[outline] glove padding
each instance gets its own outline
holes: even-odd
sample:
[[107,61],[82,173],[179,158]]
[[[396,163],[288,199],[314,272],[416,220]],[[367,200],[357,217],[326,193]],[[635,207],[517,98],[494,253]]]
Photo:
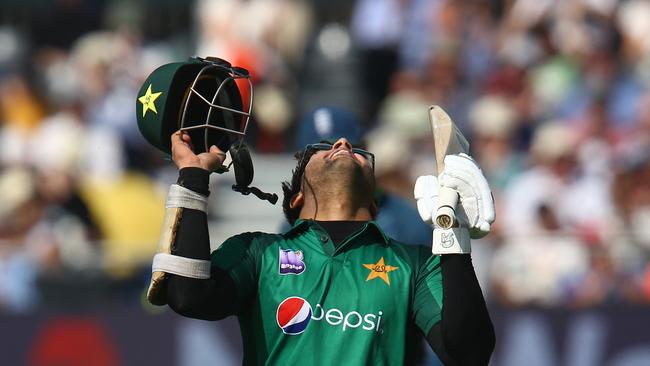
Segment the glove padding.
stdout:
[[427,223],[434,225],[434,229],[437,229],[434,222],[439,204],[439,195],[440,187],[446,187],[458,192],[460,200],[456,212],[456,218],[461,228],[467,228],[472,239],[480,238],[488,234],[495,217],[494,203],[490,189],[486,179],[478,166],[471,157],[465,154],[449,155],[445,157],[445,168],[438,178],[432,175],[421,176],[416,180],[414,195],[417,202],[418,211],[422,219]]

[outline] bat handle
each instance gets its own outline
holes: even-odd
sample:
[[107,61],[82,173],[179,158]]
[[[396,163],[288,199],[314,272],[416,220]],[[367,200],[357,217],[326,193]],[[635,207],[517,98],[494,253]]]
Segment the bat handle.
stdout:
[[457,192],[450,188],[445,187],[441,187],[439,194],[439,205],[436,213],[435,222],[438,226],[444,229],[448,229],[454,226],[456,220],[455,209],[457,205],[459,197]]

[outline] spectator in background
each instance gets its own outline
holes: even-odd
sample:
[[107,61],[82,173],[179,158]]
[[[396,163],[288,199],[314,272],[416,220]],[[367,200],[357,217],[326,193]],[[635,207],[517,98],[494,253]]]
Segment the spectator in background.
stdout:
[[650,257],[650,184],[650,150],[647,148],[628,153],[619,163],[619,167],[614,173],[612,192],[616,213],[612,218],[612,230],[607,241],[608,247],[617,276],[622,280],[616,283],[620,287],[622,294],[619,298],[631,301],[639,301],[640,294],[645,294],[646,301],[650,300],[648,289],[650,285],[650,266],[648,265]]
[[[198,0],[196,4],[195,14],[198,24],[198,36],[196,42],[197,55],[215,55],[249,71],[255,87],[255,101],[253,105],[253,112],[247,132],[247,141],[258,153],[280,153],[292,150],[290,125],[294,119],[291,101],[299,100],[294,89],[297,81],[294,74],[302,61],[313,23],[312,8],[305,2],[284,0],[271,2],[263,1],[219,0]],[[246,100],[248,96],[244,95],[242,99]]]
[[403,71],[395,74],[391,80],[390,92],[383,101],[378,114],[376,127],[367,134],[368,143],[377,155],[380,162],[377,167],[376,177],[384,189],[407,200],[412,200],[413,185],[416,178],[421,175],[430,174],[435,171],[434,151],[431,136],[431,129],[427,110],[432,103],[424,94],[423,90],[428,83],[415,72]]
[[589,271],[589,250],[580,242],[579,227],[583,218],[599,217],[602,213],[598,208],[598,199],[583,191],[575,157],[575,138],[571,129],[559,121],[551,121],[539,127],[535,132],[532,145],[532,165],[505,188],[501,221],[505,243],[496,251],[492,269],[495,292],[500,300],[508,304],[518,305],[531,303],[549,305],[569,302],[580,280]]
[[36,196],[36,190],[34,178],[30,171],[23,168],[18,167],[4,169],[0,175],[0,198],[3,203],[0,207],[0,310],[8,310],[14,312],[30,311],[37,304],[38,296],[36,285],[36,279],[41,268],[48,262],[52,261],[55,255],[51,247],[37,243],[31,243],[36,245],[28,246],[25,239],[30,229],[34,227],[39,218],[42,206]]
[[[362,106],[365,99],[378,103],[375,118],[357,112],[364,126],[378,127],[366,136],[369,147],[378,155],[377,178],[388,193],[409,207],[413,177],[430,173],[431,142],[425,107],[440,103],[471,138],[472,149],[494,188],[499,217],[489,240],[497,250],[495,258],[511,257],[511,268],[536,278],[532,269],[576,268],[529,286],[521,282],[521,289],[540,292],[546,303],[569,299],[572,286],[559,287],[553,281],[620,284],[624,277],[637,286],[648,263],[647,153],[650,138],[649,39],[650,4],[647,0],[574,2],[522,0],[498,2],[436,0],[335,2],[199,0],[190,11],[185,3],[168,3],[153,9],[123,2],[89,5],[83,2],[52,2],[35,10],[21,1],[2,4],[6,22],[0,30],[0,174],[16,166],[31,171],[35,161],[40,179],[35,187],[54,198],[84,182],[95,188],[133,172],[155,177],[164,176],[166,162],[134,132],[133,98],[141,79],[158,65],[195,54],[221,56],[249,69],[255,78],[255,103],[248,143],[260,154],[293,151],[294,118],[317,105]],[[539,122],[555,119],[579,134],[579,142],[567,143],[562,132],[539,143],[545,129]],[[121,214],[112,216],[124,234],[104,238],[113,243],[134,240],[135,231],[126,226]],[[579,303],[588,304],[618,297],[601,295],[607,287],[589,286],[591,295],[582,293]],[[29,207],[65,216],[61,199],[46,203],[30,201]],[[59,14],[70,20],[80,14],[91,20],[82,24],[64,24],[64,33],[52,33],[50,24],[61,23]],[[111,11],[124,6],[121,21],[102,23],[102,19],[115,18]],[[132,243],[112,250],[130,259]],[[58,157],[73,156],[66,167],[56,167]],[[553,268],[552,256],[571,258]],[[557,158],[551,156],[568,146],[577,148]],[[134,198],[125,198],[124,207],[135,209]],[[373,79],[373,67],[389,71]],[[387,135],[401,144],[384,143]],[[516,232],[500,232],[503,227],[514,228]],[[398,150],[407,160],[394,159]],[[116,192],[127,192],[122,186],[114,186]],[[114,196],[107,194],[106,202],[114,203]],[[358,85],[362,74],[369,83]],[[359,92],[370,87],[371,96]],[[482,258],[473,257],[478,269]],[[504,279],[495,274],[498,287]],[[372,54],[384,58],[374,63]]]
[[472,150],[495,194],[499,196],[509,183],[524,167],[523,158],[519,152],[514,149],[513,136],[517,127],[517,114],[511,102],[503,96],[493,95],[487,95],[476,99],[469,109],[468,121],[472,131]]
[[[525,161],[524,155],[515,148],[514,142],[519,123],[517,114],[511,99],[502,94],[486,94],[473,102],[470,106],[467,118],[471,133],[471,149],[481,167],[484,174],[493,189],[493,196],[497,212],[501,215],[501,207],[503,203],[503,192],[510,182],[518,176],[524,167]],[[496,220],[488,237],[478,240],[479,245],[474,246],[473,251],[475,266],[479,280],[484,289],[489,291],[491,287],[489,283],[490,275],[490,265],[495,251],[503,241],[503,226],[501,220]]]
[[407,5],[399,0],[357,0],[353,12],[351,22],[351,29],[352,37],[360,52],[361,63],[359,66],[361,83],[366,101],[368,117],[373,121],[381,101],[387,94],[391,76],[397,71],[399,58],[398,53],[399,40],[403,31],[404,16],[403,12]]
[[72,181],[66,175],[56,174],[43,178],[34,171],[24,167],[11,167],[4,170],[0,178],[0,188],[4,204],[0,213],[0,306],[11,311],[27,311],[40,303],[41,280],[68,274],[74,274],[70,278],[78,275],[79,271],[98,268],[100,263],[99,250],[94,241],[99,238],[99,231],[92,220],[92,216],[80,198]]
[[574,301],[576,290],[582,286],[581,280],[585,279],[589,269],[589,252],[575,236],[558,233],[537,234],[533,235],[506,238],[495,251],[490,268],[491,297],[503,305],[516,307],[521,306],[560,306],[569,304]]
[[598,225],[607,220],[610,205],[608,198],[600,193],[607,191],[601,187],[605,182],[593,182],[583,178],[576,159],[576,137],[574,131],[562,122],[552,121],[539,127],[535,132],[531,148],[531,167],[517,177],[504,190],[503,227],[507,227],[511,235],[531,235],[548,232],[563,231],[579,233],[583,230],[598,230]]

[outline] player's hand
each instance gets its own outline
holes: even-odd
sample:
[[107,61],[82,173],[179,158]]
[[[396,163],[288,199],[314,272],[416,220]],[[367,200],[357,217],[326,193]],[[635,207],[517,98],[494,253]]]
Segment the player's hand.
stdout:
[[209,152],[204,152],[197,155],[193,152],[191,140],[189,134],[179,131],[178,131],[171,135],[171,143],[172,159],[178,168],[180,169],[188,167],[198,167],[212,172],[222,165],[226,156],[224,152],[219,149],[214,145],[210,147]]
[[495,219],[495,210],[492,195],[486,179],[478,166],[471,157],[465,154],[458,155],[449,155],[445,157],[445,167],[443,172],[437,177],[430,175],[418,177],[415,184],[414,193],[420,216],[426,222],[431,224],[437,213],[440,187],[446,187],[458,192],[460,200],[455,213],[460,226],[468,228],[472,238],[481,238],[489,233],[491,225]]

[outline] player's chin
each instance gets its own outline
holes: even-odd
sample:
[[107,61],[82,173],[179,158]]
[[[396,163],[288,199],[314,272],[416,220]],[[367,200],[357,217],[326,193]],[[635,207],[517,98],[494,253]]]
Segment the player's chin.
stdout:
[[356,181],[363,180],[374,185],[374,175],[371,167],[354,159],[346,158],[340,158],[327,161],[322,172],[332,176],[345,177],[351,177]]
[[350,164],[350,163],[354,164],[358,164],[358,161],[350,155],[346,154],[342,154],[333,157],[328,160],[333,164]]
[[368,169],[371,170],[371,168],[362,162],[350,156],[346,155],[342,155],[334,158],[334,159],[329,160],[330,164],[335,166],[339,166],[346,169],[359,170],[357,169],[364,170]]

